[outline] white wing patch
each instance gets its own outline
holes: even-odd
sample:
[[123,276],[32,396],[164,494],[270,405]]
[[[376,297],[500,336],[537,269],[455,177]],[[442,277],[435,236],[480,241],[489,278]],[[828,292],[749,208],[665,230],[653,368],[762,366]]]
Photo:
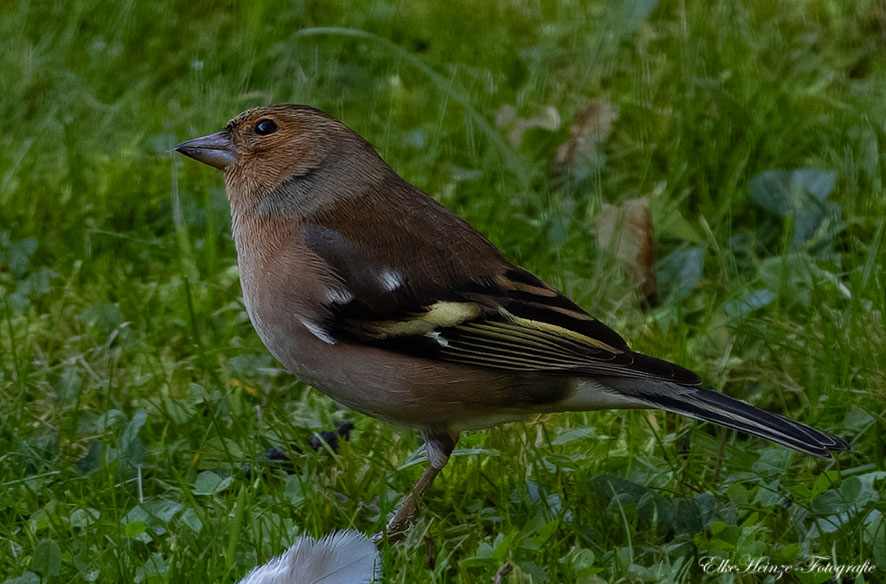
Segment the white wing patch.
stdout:
[[442,335],[439,331],[433,331],[425,334],[427,336],[433,339],[442,347],[446,347],[449,345],[449,341],[444,337]]
[[326,331],[316,324],[306,319],[300,318],[300,321],[306,329],[319,339],[324,342],[331,345],[335,344],[335,339],[330,336]]
[[346,289],[338,289],[330,288],[325,290],[325,297],[327,302],[345,304],[353,300],[354,296]]
[[403,282],[402,276],[397,271],[385,270],[380,275],[379,279],[380,279],[382,285],[386,291],[390,292],[402,286]]

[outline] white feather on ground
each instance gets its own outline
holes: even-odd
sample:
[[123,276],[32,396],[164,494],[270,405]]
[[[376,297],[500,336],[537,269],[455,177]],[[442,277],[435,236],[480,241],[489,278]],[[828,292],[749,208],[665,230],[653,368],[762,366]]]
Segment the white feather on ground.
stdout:
[[369,584],[377,577],[379,560],[377,549],[370,539],[356,531],[344,531],[328,535],[317,541],[307,536],[301,537],[283,554],[256,568],[245,577],[239,584]]

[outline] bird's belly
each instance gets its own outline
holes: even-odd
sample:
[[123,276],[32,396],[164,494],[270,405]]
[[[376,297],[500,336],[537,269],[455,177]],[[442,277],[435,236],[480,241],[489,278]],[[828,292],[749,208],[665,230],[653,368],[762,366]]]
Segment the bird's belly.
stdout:
[[298,322],[281,313],[264,315],[249,311],[254,327],[267,348],[286,368],[300,379],[344,405],[359,412],[400,425],[458,430],[476,429],[525,418],[539,411],[552,411],[551,404],[565,397],[569,390],[565,379],[532,379],[509,373],[421,359],[372,347],[340,342],[329,343],[319,338]]
[[[374,347],[338,341],[323,334],[309,318],[313,306],[307,304],[297,285],[302,280],[296,272],[282,272],[275,266],[255,263],[249,254],[241,254],[240,265],[244,302],[256,332],[273,356],[299,378],[339,402],[362,413],[398,424],[430,428],[470,429],[524,418],[535,412],[556,410],[555,403],[569,396],[573,390],[566,378],[536,377],[420,358]],[[270,278],[270,274],[280,274],[279,281],[271,285],[257,286],[257,278]]]

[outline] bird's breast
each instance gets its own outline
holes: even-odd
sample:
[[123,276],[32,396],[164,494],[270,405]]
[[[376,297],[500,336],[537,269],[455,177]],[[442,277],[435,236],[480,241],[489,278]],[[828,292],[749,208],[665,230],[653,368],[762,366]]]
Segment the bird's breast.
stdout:
[[309,254],[292,234],[293,230],[285,222],[268,220],[258,221],[235,221],[235,242],[237,250],[240,280],[245,307],[256,332],[269,350],[279,360],[289,366],[293,356],[304,352],[312,342],[310,332],[303,324],[316,316],[317,306],[312,297],[313,288],[319,280],[316,265],[310,265]]

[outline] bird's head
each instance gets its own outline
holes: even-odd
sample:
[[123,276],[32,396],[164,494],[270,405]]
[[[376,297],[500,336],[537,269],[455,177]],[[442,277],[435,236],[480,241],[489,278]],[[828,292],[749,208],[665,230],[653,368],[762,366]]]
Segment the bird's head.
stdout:
[[362,176],[368,180],[383,172],[387,167],[369,144],[355,132],[328,114],[307,105],[283,104],[260,107],[245,111],[230,121],[223,130],[178,144],[175,151],[224,171],[228,196],[232,204],[241,203],[248,207],[272,205],[276,208],[295,205],[303,211],[329,197],[346,196],[343,187],[350,187]]

